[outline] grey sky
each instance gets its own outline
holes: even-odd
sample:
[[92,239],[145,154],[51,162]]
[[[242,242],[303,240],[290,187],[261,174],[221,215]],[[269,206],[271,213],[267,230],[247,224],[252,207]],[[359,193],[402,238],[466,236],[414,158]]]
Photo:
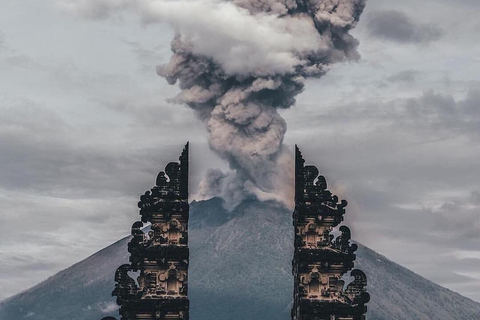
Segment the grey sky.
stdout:
[[367,20],[367,27],[371,35],[378,38],[403,43],[416,43],[414,44],[428,43],[439,40],[443,33],[442,29],[433,24],[426,24],[416,23],[409,18],[404,12],[396,10],[390,10],[386,11],[380,11],[372,12]]
[[[175,160],[184,142],[192,141],[192,186],[194,190],[207,168],[227,166],[208,150],[205,128],[188,108],[165,101],[179,91],[155,74],[155,66],[168,61],[170,54],[169,44],[173,33],[167,25],[141,26],[134,17],[124,13],[104,21],[82,20],[59,10],[54,0],[3,0],[0,4],[0,235],[0,300],[25,289],[126,235],[131,224],[138,216],[136,205],[139,195],[152,186],[158,171],[170,160]],[[427,278],[480,302],[480,150],[478,143],[480,132],[480,53],[478,11],[478,1],[429,0],[423,1],[369,0],[360,23],[353,33],[360,41],[361,61],[335,66],[323,79],[310,81],[293,108],[282,112],[288,124],[286,143],[299,144],[308,161],[317,165],[327,178],[330,188],[349,201],[347,220],[356,239]],[[386,13],[397,17],[385,20]]]

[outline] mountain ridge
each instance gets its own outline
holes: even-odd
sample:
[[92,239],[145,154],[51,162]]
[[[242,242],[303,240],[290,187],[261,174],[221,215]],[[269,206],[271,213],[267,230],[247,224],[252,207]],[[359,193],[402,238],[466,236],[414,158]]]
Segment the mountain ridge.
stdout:
[[[192,202],[189,240],[191,256],[189,287],[192,320],[220,319],[243,320],[249,319],[276,320],[286,320],[290,318],[290,306],[293,290],[293,278],[291,274],[291,261],[293,253],[293,231],[290,212],[276,203],[270,202],[247,201],[231,212],[224,211],[220,199]],[[36,320],[96,320],[108,315],[118,316],[114,299],[110,295],[114,285],[113,276],[116,268],[128,260],[127,244],[130,237],[126,237],[105,248],[25,291],[0,303],[0,319],[5,320],[31,319]],[[372,297],[367,315],[369,320],[425,320],[429,319],[444,320],[480,320],[480,304],[432,282],[360,244],[354,267],[364,270],[368,277],[368,290]]]

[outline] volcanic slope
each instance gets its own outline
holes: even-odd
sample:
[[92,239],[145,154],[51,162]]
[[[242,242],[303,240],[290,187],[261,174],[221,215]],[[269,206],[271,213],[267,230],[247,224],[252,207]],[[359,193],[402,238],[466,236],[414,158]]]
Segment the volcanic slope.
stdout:
[[[291,263],[293,248],[293,231],[291,213],[273,202],[246,201],[232,212],[225,212],[218,198],[206,201],[192,202],[191,209],[189,242],[191,254],[189,280],[190,316],[192,320],[222,319],[237,320],[289,320],[294,280],[291,274]],[[30,289],[2,302],[0,306],[0,320],[97,320],[107,315],[117,316],[116,306],[110,294],[114,286],[113,275],[117,267],[128,261],[127,244],[130,237],[126,237]],[[366,247],[359,244],[356,265],[368,275],[368,290],[372,298],[368,305],[368,320],[476,320],[480,319],[480,304],[427,280]]]

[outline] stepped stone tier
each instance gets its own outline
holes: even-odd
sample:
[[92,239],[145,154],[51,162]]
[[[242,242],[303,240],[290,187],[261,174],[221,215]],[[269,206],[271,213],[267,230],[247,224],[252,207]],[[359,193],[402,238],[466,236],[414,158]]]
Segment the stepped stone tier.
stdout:
[[339,199],[328,190],[325,177],[320,175],[316,166],[306,165],[300,150],[296,146],[295,165],[295,209],[293,215],[293,221],[295,232],[293,266],[292,270],[294,277],[294,301],[292,309],[292,320],[364,320],[367,308],[365,304],[371,299],[365,288],[367,284],[366,276],[362,271],[355,269],[349,273],[355,279],[345,287],[345,283],[342,277],[354,267],[356,244],[350,244],[351,233],[348,227],[340,226],[338,230],[339,235],[335,238],[332,232],[342,222],[347,202]]
[[[138,204],[140,210],[141,220],[134,223],[132,227],[132,239],[128,245],[128,250],[130,254],[130,264],[126,264],[119,267],[115,274],[116,285],[112,295],[117,297],[117,302],[120,307],[121,320],[189,320],[188,279],[189,251],[188,244],[188,223],[189,215],[188,192],[188,183],[189,151],[187,142],[178,162],[172,162],[167,165],[164,172],[160,172],[156,181],[156,186],[142,195]],[[144,234],[143,229],[145,223],[151,223],[149,234]],[[136,281],[130,276],[136,273],[138,276]],[[109,317],[101,320],[116,319]]]

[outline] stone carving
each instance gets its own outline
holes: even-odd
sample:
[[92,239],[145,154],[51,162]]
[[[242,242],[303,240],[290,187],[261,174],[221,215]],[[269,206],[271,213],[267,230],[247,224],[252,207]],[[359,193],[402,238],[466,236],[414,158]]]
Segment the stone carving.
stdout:
[[[117,302],[122,320],[189,320],[188,279],[189,251],[188,246],[188,223],[189,215],[188,192],[188,142],[177,162],[171,162],[166,166],[165,171],[158,174],[155,187],[141,196],[138,206],[140,210],[141,220],[134,223],[131,229],[132,238],[128,245],[130,256],[129,263],[119,267],[115,274],[116,285],[112,295],[117,297]],[[370,298],[365,288],[367,284],[366,274],[356,269],[349,273],[355,279],[346,286],[342,277],[354,268],[355,253],[358,245],[350,243],[351,233],[348,227],[340,226],[337,233],[333,231],[342,222],[347,202],[339,199],[327,189],[327,182],[315,166],[305,166],[301,151],[296,147],[295,166],[295,209],[293,213],[293,222],[295,230],[293,267],[294,283],[294,301],[292,311],[292,320],[365,320],[366,304]],[[101,320],[115,320],[111,316]],[[150,223],[149,229],[143,224]],[[136,279],[131,278],[136,272]]]
[[292,310],[292,320],[330,320],[334,319],[351,320],[365,320],[366,304],[369,300],[369,296],[365,288],[367,284],[366,276],[362,271],[355,269],[349,274],[355,279],[344,289],[345,283],[341,278],[354,267],[356,244],[350,244],[351,235],[350,228],[341,225],[338,230],[341,234],[336,237],[331,233],[343,220],[347,203],[344,199],[339,202],[339,198],[327,190],[327,183],[324,176],[320,176],[317,168],[313,166],[306,166],[300,150],[296,146],[295,171],[295,209],[293,215],[293,222],[295,230],[295,247],[293,263],[294,287],[294,302]]
[[[117,297],[117,303],[120,307],[121,320],[189,320],[188,281],[188,266],[189,262],[188,233],[189,206],[188,201],[188,142],[180,157],[179,162],[172,162],[167,165],[164,172],[160,172],[156,180],[156,186],[142,195],[138,204],[140,210],[141,220],[134,223],[131,230],[132,238],[128,245],[128,250],[130,254],[130,264],[123,265],[118,268],[115,275],[116,284],[112,295]],[[129,272],[138,272],[137,282],[129,276]],[[143,223],[150,223],[150,230],[145,234],[146,227]],[[102,319],[116,319],[111,317]]]

